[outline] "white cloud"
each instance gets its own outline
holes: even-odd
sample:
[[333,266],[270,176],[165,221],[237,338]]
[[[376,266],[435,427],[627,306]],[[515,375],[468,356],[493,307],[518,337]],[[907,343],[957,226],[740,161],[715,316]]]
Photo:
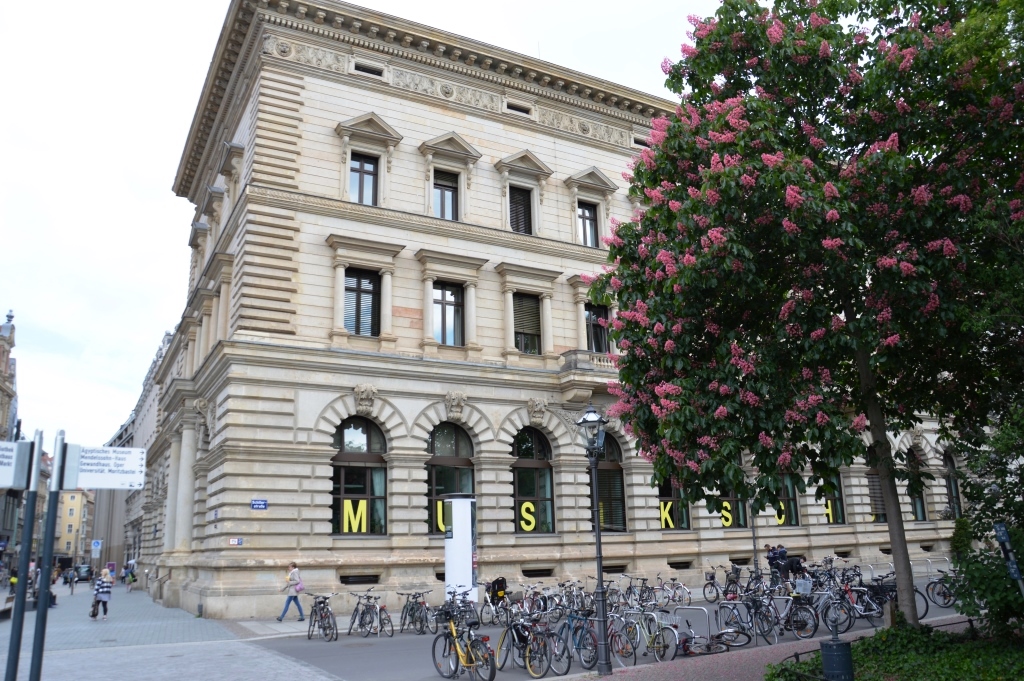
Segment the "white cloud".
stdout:
[[[189,256],[187,242],[193,208],[170,189],[229,1],[176,4],[134,1],[126,11],[90,11],[78,0],[56,0],[39,15],[11,14],[0,25],[0,41],[20,63],[5,70],[5,103],[0,109],[0,257],[0,313],[11,307],[16,313],[19,403],[26,430],[43,428],[49,444],[57,428],[66,428],[70,441],[96,445],[110,438],[135,406],[143,379],[163,335],[177,323],[183,308]],[[413,0],[378,0],[373,9],[509,49],[667,98],[659,65],[666,55],[676,60],[687,26],[686,14],[711,14],[719,4],[710,0],[678,4],[637,0],[628,3],[521,0],[514,7],[457,0],[440,5]]]

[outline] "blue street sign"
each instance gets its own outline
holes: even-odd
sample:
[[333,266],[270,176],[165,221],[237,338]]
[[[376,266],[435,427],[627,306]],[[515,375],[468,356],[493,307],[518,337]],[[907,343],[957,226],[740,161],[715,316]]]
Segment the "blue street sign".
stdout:
[[1007,564],[1010,577],[1014,580],[1021,580],[1021,573],[1017,563],[1015,560],[1008,560]]
[[994,523],[994,529],[997,543],[1008,544],[1010,540],[1008,532],[1005,523]]
[[268,510],[268,504],[267,500],[257,499],[252,499],[250,506],[251,510]]

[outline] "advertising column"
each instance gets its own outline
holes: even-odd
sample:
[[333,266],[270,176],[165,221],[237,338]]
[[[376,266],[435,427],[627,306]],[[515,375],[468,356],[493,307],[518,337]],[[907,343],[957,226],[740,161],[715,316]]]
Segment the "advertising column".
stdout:
[[448,495],[443,502],[443,522],[446,529],[445,540],[445,580],[447,587],[462,591],[470,588],[469,598],[475,602],[477,598],[477,550],[476,499],[471,495]]

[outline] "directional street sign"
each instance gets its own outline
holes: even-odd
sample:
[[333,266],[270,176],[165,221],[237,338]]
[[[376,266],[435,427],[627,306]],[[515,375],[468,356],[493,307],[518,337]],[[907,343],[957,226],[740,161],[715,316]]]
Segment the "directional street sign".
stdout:
[[68,468],[65,474],[65,489],[141,489],[145,483],[146,449],[136,448],[83,447],[73,445],[68,448]]
[[0,489],[25,489],[28,483],[29,463],[31,448],[31,442],[25,441],[21,442],[0,442]]
[[91,558],[94,559],[98,558],[102,547],[102,540],[93,540],[91,544]]
[[1005,523],[994,523],[994,529],[997,542],[1001,544],[1008,544],[1010,540],[1008,531],[1005,524]]

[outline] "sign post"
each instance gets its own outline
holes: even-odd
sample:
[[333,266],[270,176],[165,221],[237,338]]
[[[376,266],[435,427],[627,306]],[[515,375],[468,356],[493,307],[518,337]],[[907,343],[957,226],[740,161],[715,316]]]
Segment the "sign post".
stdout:
[[996,539],[1000,546],[1006,561],[1010,578],[1016,581],[1021,591],[1024,596],[1024,581],[1010,543],[1010,537],[1007,529],[1005,523],[994,523],[994,528]]
[[5,678],[17,680],[29,575],[33,529],[35,524],[35,514],[42,456],[43,432],[37,430],[29,450],[30,464],[30,473],[25,500],[25,512],[18,571],[18,583],[16,587],[16,597],[12,614],[12,627]]
[[36,618],[29,681],[40,681],[48,613],[51,599],[53,548],[56,532],[57,516],[64,469],[65,441],[65,431],[59,430],[55,439],[46,515],[41,559],[38,565],[39,583],[37,587],[37,597]]

